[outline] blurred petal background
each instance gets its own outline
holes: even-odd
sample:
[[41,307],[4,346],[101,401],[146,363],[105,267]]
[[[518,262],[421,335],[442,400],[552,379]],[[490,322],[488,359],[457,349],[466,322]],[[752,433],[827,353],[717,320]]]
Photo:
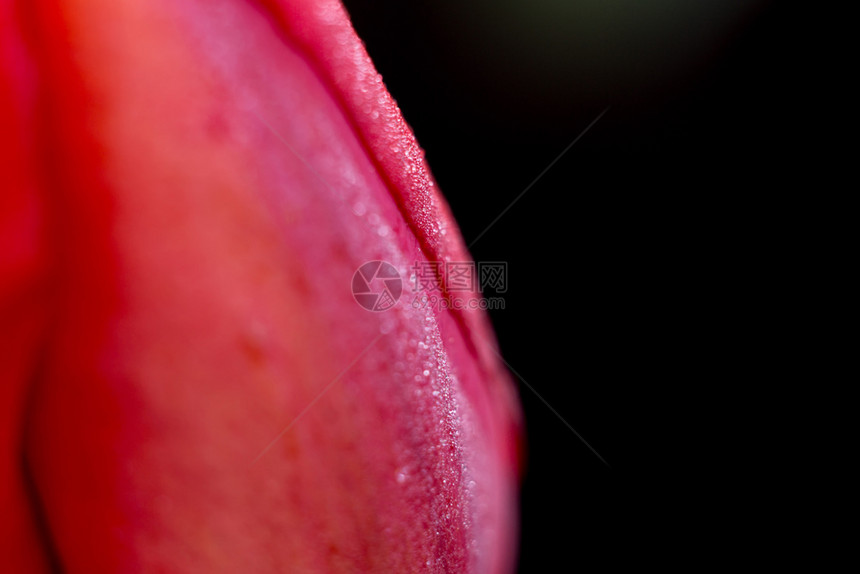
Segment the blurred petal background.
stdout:
[[681,528],[661,540],[655,525],[669,515],[702,512],[705,496],[680,500],[697,478],[691,460],[719,456],[695,431],[712,398],[728,392],[736,377],[723,357],[739,350],[716,334],[736,317],[746,266],[759,265],[758,253],[733,258],[772,211],[772,200],[793,177],[807,79],[810,38],[804,31],[805,15],[795,4],[762,0],[698,2],[679,0],[434,0],[345,0],[354,25],[418,139],[476,261],[507,261],[510,275],[504,310],[490,311],[506,360],[516,370],[526,417],[529,453],[522,498],[521,572],[567,571],[574,566],[606,565],[640,556],[643,551],[671,554]]

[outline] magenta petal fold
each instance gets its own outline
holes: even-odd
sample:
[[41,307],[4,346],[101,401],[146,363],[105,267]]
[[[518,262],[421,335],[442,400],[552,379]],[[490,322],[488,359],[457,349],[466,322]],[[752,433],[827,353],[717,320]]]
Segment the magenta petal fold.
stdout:
[[[114,572],[511,572],[515,556],[521,418],[515,392],[499,361],[485,314],[476,310],[443,310],[410,306],[410,276],[416,263],[470,261],[458,230],[432,179],[420,149],[337,2],[152,1],[72,0],[31,3],[0,0],[0,145],[3,179],[11,183],[0,204],[0,327],[3,425],[0,440],[1,558],[17,571]],[[356,268],[373,259],[392,263],[404,281],[404,298],[387,312],[371,313],[357,304],[349,288]]]

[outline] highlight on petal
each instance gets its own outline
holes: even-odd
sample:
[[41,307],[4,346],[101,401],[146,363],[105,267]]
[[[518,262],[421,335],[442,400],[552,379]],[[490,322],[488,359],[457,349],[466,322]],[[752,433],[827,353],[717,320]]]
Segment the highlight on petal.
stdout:
[[487,317],[473,309],[444,310],[396,304],[370,312],[353,297],[353,275],[368,261],[386,262],[405,283],[416,262],[469,260],[459,232],[426,167],[422,153],[337,2],[294,2],[57,0],[0,4],[13,18],[0,30],[2,103],[3,176],[13,182],[12,193],[1,200],[0,341],[4,342],[0,484],[9,554],[20,571],[35,571],[53,560],[65,572],[157,571],[188,572],[508,572],[514,561],[520,421],[515,393],[494,352]]

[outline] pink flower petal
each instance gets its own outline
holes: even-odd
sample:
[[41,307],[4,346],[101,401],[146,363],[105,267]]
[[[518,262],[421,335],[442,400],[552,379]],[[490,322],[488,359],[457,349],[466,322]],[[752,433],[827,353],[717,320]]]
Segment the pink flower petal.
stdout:
[[[26,450],[37,498],[30,515],[19,504],[18,525],[42,512],[50,549],[66,572],[510,571],[515,538],[519,414],[511,386],[493,353],[491,332],[482,313],[416,309],[409,304],[409,275],[414,262],[468,260],[457,229],[433,183],[416,142],[374,70],[339,4],[332,2],[266,3],[261,7],[229,0],[129,3],[100,0],[69,0],[28,6],[24,25],[39,93],[15,101],[38,104],[38,174],[24,172],[3,225],[36,254],[24,260],[19,288],[14,263],[2,265],[2,309],[26,310],[19,320],[33,333],[24,339],[2,404],[27,431]],[[371,259],[393,263],[405,283],[404,299],[388,311],[372,314],[355,303],[350,289],[353,271]],[[53,296],[26,308],[43,262],[51,262]],[[15,478],[2,495],[21,501],[22,480]],[[13,229],[27,210],[34,214],[32,228]],[[2,445],[7,456],[17,445],[14,428]],[[22,419],[24,392],[32,392],[26,425]],[[39,216],[48,222],[47,233],[39,235]],[[3,337],[16,319],[4,316]]]

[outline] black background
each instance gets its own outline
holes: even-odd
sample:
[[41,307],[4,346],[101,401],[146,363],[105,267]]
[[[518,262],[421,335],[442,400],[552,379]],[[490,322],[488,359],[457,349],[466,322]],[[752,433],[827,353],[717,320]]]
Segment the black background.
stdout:
[[[635,43],[609,37],[598,45],[614,55],[601,75],[601,57],[570,59],[562,50],[576,50],[575,39],[532,49],[535,39],[514,23],[494,30],[510,44],[497,49],[475,40],[476,20],[456,1],[347,0],[346,4],[358,33],[427,154],[428,162],[458,221],[467,244],[476,261],[508,261],[509,281],[504,310],[491,313],[503,353],[512,367],[606,460],[606,465],[524,384],[518,381],[527,426],[528,462],[522,493],[520,572],[550,572],[609,567],[618,560],[635,560],[646,547],[670,548],[677,540],[660,540],[658,524],[668,517],[683,521],[685,481],[694,476],[690,462],[706,448],[691,434],[727,375],[720,360],[719,329],[730,321],[744,275],[736,268],[753,264],[755,257],[736,257],[751,234],[750,224],[768,215],[768,199],[790,181],[804,74],[803,15],[787,3],[755,2],[705,50],[700,50],[683,66],[664,65],[660,58],[642,59]],[[483,235],[480,235],[607,106],[609,111]],[[667,54],[685,51],[683,38]],[[486,61],[494,56],[502,60],[489,70]],[[559,49],[558,65],[553,65],[552,49]],[[558,30],[546,30],[547,37],[558,39]],[[701,492],[688,502],[694,508]]]

